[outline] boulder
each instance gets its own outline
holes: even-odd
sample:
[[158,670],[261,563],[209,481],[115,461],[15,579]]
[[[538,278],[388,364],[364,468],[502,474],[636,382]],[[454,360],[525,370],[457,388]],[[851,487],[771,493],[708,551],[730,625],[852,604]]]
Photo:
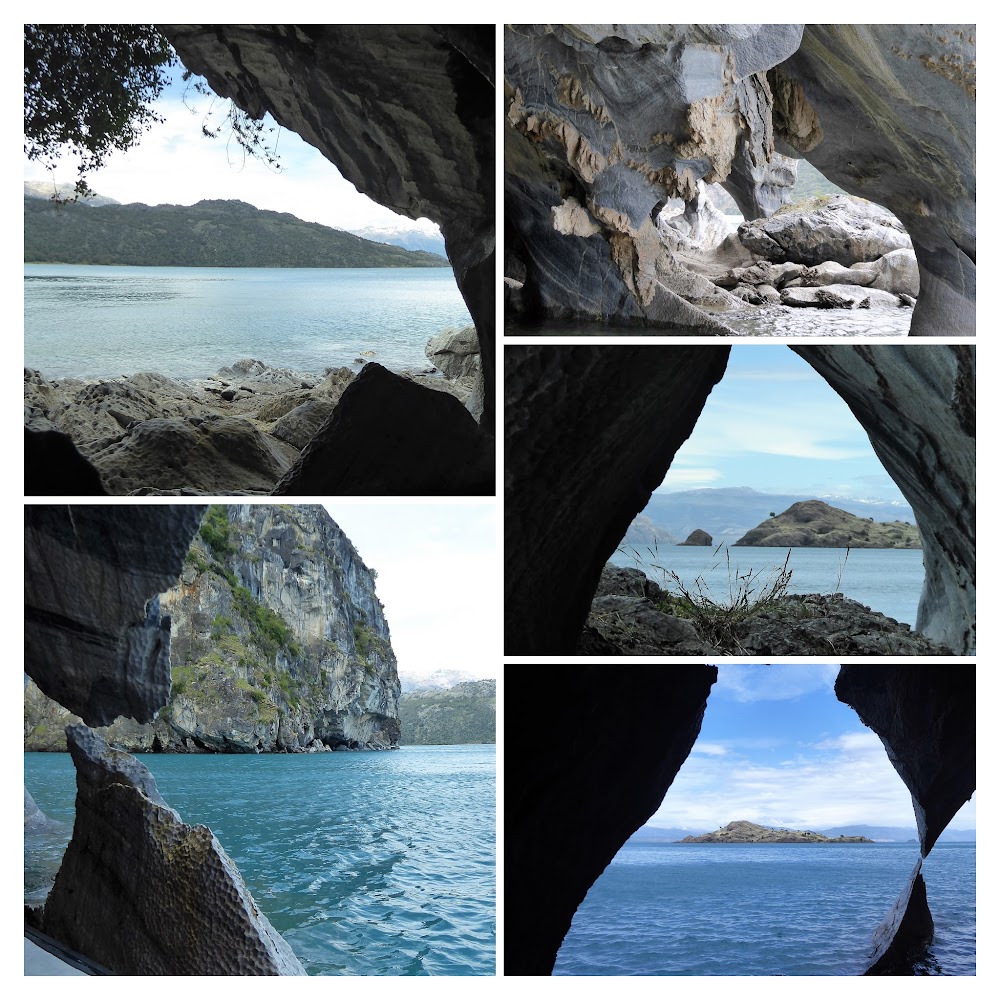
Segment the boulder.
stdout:
[[711,546],[713,542],[712,536],[702,529],[695,529],[681,545],[690,546]]
[[465,376],[474,376],[480,373],[481,369],[478,337],[474,325],[458,329],[447,329],[430,339],[425,348],[425,353],[429,360],[448,378],[457,378]]
[[201,975],[205,976],[306,975],[304,968],[255,903],[233,863],[207,826],[187,826],[163,800],[149,771],[130,755],[112,749],[86,726],[78,725],[68,730],[68,746],[78,773],[74,834],[44,908],[41,930],[120,976]]
[[919,269],[915,252],[907,249],[899,249],[883,256],[869,266],[875,273],[875,279],[870,285],[874,288],[918,298],[920,285]]
[[688,656],[712,655],[717,650],[700,636],[690,621],[662,612],[649,600],[638,597],[609,595],[595,598],[576,652],[581,655],[662,655],[669,650],[669,655]]
[[[877,264],[860,263],[848,268],[831,260],[812,267],[803,267],[797,277],[787,282],[786,287],[819,287],[833,285],[854,285],[869,286],[873,284],[878,273],[876,269]],[[909,251],[901,250],[895,252],[904,253]]]
[[789,306],[850,309],[894,309],[904,306],[898,296],[888,292],[853,284],[833,284],[822,287],[785,287],[780,294],[782,304]]
[[345,391],[333,413],[272,492],[277,495],[458,494],[477,495],[492,493],[495,461],[493,443],[458,400],[445,392],[435,392],[370,362]]
[[790,262],[813,266],[832,261],[848,267],[859,262],[874,261],[885,254],[901,248],[911,249],[910,238],[900,222],[888,211],[873,203],[842,195],[832,195],[812,200],[801,207],[793,205],[782,209],[769,219],[759,219],[742,223],[738,230],[739,238],[749,250],[774,262]]
[[330,417],[337,403],[330,400],[320,400],[309,398],[276,420],[271,432],[278,439],[286,442],[299,450],[303,449]]

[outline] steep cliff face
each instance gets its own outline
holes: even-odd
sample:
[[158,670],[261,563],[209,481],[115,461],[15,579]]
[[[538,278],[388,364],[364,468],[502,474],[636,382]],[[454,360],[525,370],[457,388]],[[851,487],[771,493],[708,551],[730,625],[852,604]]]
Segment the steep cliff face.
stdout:
[[[375,592],[375,578],[349,540],[322,508],[262,505],[212,506],[187,554],[179,583],[161,597],[161,607],[172,619],[170,700],[151,725],[122,719],[101,731],[112,744],[135,751],[212,752],[268,752],[392,746],[399,738],[398,704],[399,683],[386,620]],[[64,749],[60,732],[68,719],[29,686],[25,696],[25,749]]]

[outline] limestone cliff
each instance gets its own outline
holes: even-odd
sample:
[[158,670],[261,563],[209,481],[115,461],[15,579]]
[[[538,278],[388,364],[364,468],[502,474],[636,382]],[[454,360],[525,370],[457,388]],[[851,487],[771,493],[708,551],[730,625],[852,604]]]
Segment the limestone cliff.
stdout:
[[781,514],[773,516],[748,532],[734,544],[738,546],[865,548],[898,548],[919,549],[921,545],[920,532],[913,524],[904,521],[880,522],[860,517],[817,500],[797,502]]
[[[179,583],[160,598],[161,609],[171,617],[171,695],[155,721],[144,725],[122,718],[100,731],[113,745],[137,752],[270,752],[393,746],[399,739],[399,683],[386,620],[375,592],[375,578],[349,540],[321,507],[246,505],[211,507],[187,555]],[[25,692],[25,750],[66,749],[62,728],[74,719],[30,685]]]

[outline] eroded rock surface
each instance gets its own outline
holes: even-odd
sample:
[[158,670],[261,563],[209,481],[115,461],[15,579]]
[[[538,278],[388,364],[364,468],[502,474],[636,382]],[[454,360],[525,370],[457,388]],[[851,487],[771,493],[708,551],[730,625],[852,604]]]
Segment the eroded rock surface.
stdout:
[[160,615],[158,595],[178,579],[187,549],[205,511],[203,506],[150,507],[133,505],[112,507],[27,505],[25,509],[25,672],[50,696],[92,725],[106,725],[122,714],[147,722],[166,701],[170,686],[170,619]]
[[923,955],[934,934],[934,924],[927,900],[925,883],[921,871],[923,859],[918,859],[910,878],[884,920],[874,931],[869,968],[864,975],[912,975],[915,962]]
[[[519,699],[516,711],[507,713],[504,735],[508,745],[517,749],[506,758],[507,797],[506,801],[504,962],[506,975],[549,975],[574,913],[590,887],[625,842],[658,807],[699,733],[709,691],[717,676],[716,667],[700,665],[632,666],[625,673],[613,672],[618,696],[608,699],[609,666],[548,664],[535,667],[518,666],[515,673],[529,674],[537,698]],[[628,732],[628,739],[600,737]],[[555,738],[538,740],[538,733],[553,733]],[[530,743],[532,753],[522,753]]]
[[925,580],[915,625],[918,631],[960,655],[975,651],[976,615],[975,596],[976,424],[975,348],[969,346],[908,345],[793,347],[842,396],[868,434],[877,455],[913,509],[921,535],[924,554]]
[[975,665],[957,664],[944,666],[867,664],[842,666],[835,687],[838,699],[854,708],[862,722],[880,736],[890,760],[912,795],[922,854],[927,856],[937,839],[960,807],[971,798],[976,786],[976,761]]
[[115,751],[84,725],[69,730],[69,749],[77,769],[76,814],[73,837],[44,908],[41,930],[120,975],[306,975],[304,968],[255,903],[235,866],[207,826],[187,826],[162,799],[148,770],[128,754]]
[[615,348],[573,347],[509,347],[505,353],[505,590],[506,652],[513,654],[573,653],[604,566],[666,472],[678,448],[690,434],[712,388],[722,376],[729,356],[727,347],[672,347],[667,349],[620,346]]

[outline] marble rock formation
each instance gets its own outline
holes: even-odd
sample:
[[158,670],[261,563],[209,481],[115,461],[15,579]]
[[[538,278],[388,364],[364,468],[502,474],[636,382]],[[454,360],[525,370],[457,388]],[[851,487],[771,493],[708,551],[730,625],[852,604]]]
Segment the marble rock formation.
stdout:
[[603,568],[636,515],[645,507],[654,488],[661,482],[678,448],[689,436],[711,390],[723,375],[728,357],[727,347],[529,347],[508,348],[505,354],[505,587],[506,653],[544,655],[574,652]]
[[112,749],[86,726],[78,725],[68,730],[68,745],[78,772],[74,833],[42,915],[42,932],[120,975],[307,975],[293,952],[258,908],[233,862],[207,827],[186,825],[161,797],[148,770],[130,755]]
[[976,650],[976,567],[975,534],[976,494],[976,408],[975,349],[969,346],[921,345],[825,346],[792,348],[821,374],[848,405],[869,436],[876,454],[911,506],[922,538],[925,576],[915,629],[961,655]]
[[187,68],[205,77],[216,94],[230,98],[256,120],[267,114],[321,151],[358,190],[403,216],[430,219],[440,224],[456,279],[476,325],[482,350],[485,393],[482,425],[492,429],[494,419],[495,297],[494,146],[495,142],[494,29],[493,25],[159,25]]
[[960,664],[940,666],[867,664],[842,666],[835,687],[838,699],[854,708],[862,722],[880,736],[891,762],[912,795],[922,855],[927,857],[936,840],[961,806],[971,798],[976,786],[975,745],[975,665]]
[[33,834],[47,831],[61,826],[59,822],[51,819],[41,810],[28,790],[24,787],[24,834]]
[[[573,653],[602,571],[631,523],[667,472],[677,448],[690,433],[712,386],[723,376],[727,347],[519,347],[506,351],[505,423],[506,479],[505,535],[506,649],[511,654]],[[926,576],[916,626],[918,632],[955,653],[966,654],[975,649],[975,361],[973,347],[923,345],[795,347],[844,399],[868,434],[877,454],[913,508],[923,541]]]
[[505,273],[517,281],[519,306],[534,319],[589,318],[617,324],[685,326],[698,333],[719,332],[720,322],[671,293],[669,258],[651,223],[668,198],[696,199],[698,181],[722,182],[750,221],[771,215],[788,196],[789,173],[784,156],[805,157],[842,189],[887,208],[909,232],[920,268],[921,295],[911,325],[911,335],[973,335],[975,315],[975,26],[909,25],[771,25],[511,25],[505,35],[505,80],[508,126],[505,138]]
[[315,496],[396,494],[402,482],[413,494],[491,495],[494,490],[495,464],[493,439],[454,396],[426,388],[377,364],[369,362],[346,390],[330,416],[272,492],[276,495]]
[[[516,749],[506,758],[505,913],[505,975],[549,975],[576,908],[625,840],[655,812],[699,733],[707,699],[718,672],[713,665],[633,666],[624,672],[606,665],[550,665],[509,668],[529,675],[536,698],[518,699],[516,710],[505,715],[506,744]],[[602,734],[628,734],[626,738],[602,738]],[[608,698],[609,684],[615,689],[616,697]],[[550,734],[539,742],[539,732]],[[530,744],[532,754],[522,752]]]
[[25,671],[45,693],[92,725],[106,725],[122,714],[147,722],[166,701],[170,688],[170,619],[160,616],[158,595],[179,577],[184,557],[206,508],[192,505],[169,507],[131,506],[108,507],[27,505],[25,509]]
[[766,71],[794,53],[802,34],[800,25],[511,25],[505,36],[505,90],[508,127],[505,139],[505,212],[508,254],[524,272],[522,293],[525,311],[536,316],[601,319],[626,325],[686,325],[701,333],[725,333],[727,329],[671,291],[669,255],[659,240],[654,219],[668,199],[697,200],[699,180],[723,183],[752,216],[763,215],[776,188],[775,156]]
[[876,202],[893,213],[910,234],[919,264],[921,294],[914,311],[910,336],[970,336],[975,334],[976,250],[976,52],[975,25],[878,24],[874,25],[813,25],[806,25],[798,50],[768,76],[775,99],[773,118],[777,149],[809,159],[827,178],[851,194]]
[[874,931],[869,966],[865,975],[911,975],[915,961],[922,957],[933,937],[934,929],[933,919],[927,902],[926,887],[921,871],[923,859],[918,859],[909,879],[884,920]]
[[686,546],[711,546],[713,543],[712,536],[707,532],[701,529],[696,529],[691,532],[686,540],[680,544]]

